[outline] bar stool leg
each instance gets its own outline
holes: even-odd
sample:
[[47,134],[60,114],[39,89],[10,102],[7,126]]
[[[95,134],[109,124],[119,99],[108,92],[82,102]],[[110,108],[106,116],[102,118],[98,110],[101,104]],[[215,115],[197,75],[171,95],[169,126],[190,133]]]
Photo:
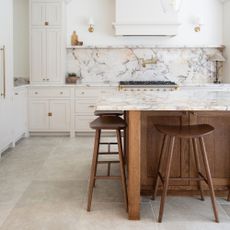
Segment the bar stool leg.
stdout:
[[[200,173],[201,171],[200,166],[200,162],[198,152],[196,140],[195,138],[192,139],[194,154],[195,162],[197,170],[197,174],[199,175],[197,175],[200,179]],[[202,185],[201,181],[199,181],[197,182],[198,186],[199,190],[200,190],[201,200],[204,201],[204,197],[203,192]]]
[[160,208],[159,212],[158,221],[160,223],[162,222],[163,212],[164,212],[164,208],[167,192],[169,181],[171,166],[173,153],[175,140],[175,137],[171,137],[170,144],[168,159],[167,158],[166,173],[165,180],[164,182],[162,195],[160,204]]
[[99,148],[100,140],[101,130],[97,129],[96,131],[94,147],[93,158],[92,160],[91,173],[89,185],[88,194],[88,198],[87,211],[89,211],[91,210],[91,206],[92,200],[93,190],[95,179],[97,167],[97,163]]
[[161,149],[160,156],[158,164],[157,172],[157,176],[154,189],[152,197],[152,200],[156,200],[155,199],[157,195],[158,188],[160,180],[159,174],[161,169],[162,161],[163,156],[166,149],[167,144],[166,141],[167,137],[168,136],[164,135]]
[[219,222],[218,213],[216,203],[215,195],[212,179],[210,171],[210,169],[207,156],[204,140],[201,136],[199,139],[201,147],[204,164],[207,178],[209,188],[211,193],[211,197],[212,205],[214,213],[216,223],[217,222]]
[[121,180],[123,190],[124,198],[125,203],[126,211],[128,211],[128,200],[127,191],[126,178],[125,174],[123,154],[122,147],[121,133],[120,130],[117,130],[116,132],[117,134],[118,148],[120,164]]

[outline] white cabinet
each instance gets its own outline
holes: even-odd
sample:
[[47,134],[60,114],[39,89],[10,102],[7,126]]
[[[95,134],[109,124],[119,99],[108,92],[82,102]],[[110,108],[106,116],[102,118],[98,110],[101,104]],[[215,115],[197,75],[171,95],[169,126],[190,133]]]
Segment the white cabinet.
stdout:
[[18,88],[20,89],[15,89],[13,102],[14,114],[13,112],[14,116],[14,140],[16,141],[22,137],[22,136],[26,136],[28,131],[28,101],[27,88]]
[[61,37],[61,33],[60,29],[53,29],[33,28],[31,34],[32,41],[31,46],[31,82],[34,83],[42,83],[40,82],[46,83],[50,82],[51,83],[58,83],[62,81],[62,76],[61,78],[62,70],[62,52]]
[[104,96],[109,96],[116,93],[117,91],[117,87],[76,87],[75,94],[75,131],[78,132],[90,132],[94,131],[90,128],[90,122],[94,120],[95,118],[94,113],[96,109],[96,104],[99,97]]
[[42,2],[38,2],[32,1],[31,6],[31,22],[32,26],[61,26],[61,11],[62,7],[61,2],[46,3]]
[[29,89],[29,131],[32,132],[71,132],[71,89],[67,87],[47,87],[33,87]]
[[32,84],[41,83],[45,84],[50,83],[64,83],[64,66],[65,66],[63,57],[64,53],[64,33],[62,19],[62,13],[63,1],[39,1],[31,0],[31,43],[30,47],[31,57],[31,80],[30,78]]
[[8,99],[6,99],[1,101],[0,102],[0,153],[9,147],[9,145],[13,143],[14,142],[13,137],[13,112],[12,101]]
[[32,131],[44,131],[49,129],[49,119],[48,115],[49,107],[49,101],[44,99],[36,100],[32,99],[34,100],[30,100],[29,105],[29,130]]

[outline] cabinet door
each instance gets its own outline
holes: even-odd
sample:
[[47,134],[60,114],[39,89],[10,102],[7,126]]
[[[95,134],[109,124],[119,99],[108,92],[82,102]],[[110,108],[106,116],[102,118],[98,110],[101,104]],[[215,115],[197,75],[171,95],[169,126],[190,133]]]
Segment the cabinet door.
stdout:
[[61,41],[61,31],[58,29],[47,29],[46,40],[46,53],[47,51],[46,57],[47,55],[46,59],[47,63],[46,62],[47,67],[46,76],[48,82],[53,82],[53,83],[57,82],[61,82],[61,72],[62,70],[61,65],[62,67],[61,58],[62,54]]
[[45,26],[46,18],[46,5],[45,3],[33,2],[32,1],[31,8],[31,22],[33,26]]
[[48,26],[61,26],[61,3],[47,3],[46,6],[46,22],[48,22]]
[[[204,139],[206,146],[209,163],[211,171],[211,174],[214,179],[214,184],[220,188],[229,184],[230,172],[230,116],[230,112],[209,112],[190,112],[190,120],[191,124],[208,124],[212,125],[215,129],[213,133],[204,137]],[[195,168],[194,163],[193,156],[191,153],[191,168],[190,170],[193,176],[195,172]]]
[[31,47],[31,81],[32,83],[36,83],[45,82],[46,78],[46,30],[44,29],[32,29],[32,35],[31,33],[32,38]]
[[28,110],[27,105],[27,90],[22,90],[24,91],[16,91],[14,97],[14,104],[13,102],[14,108],[14,114],[18,115],[14,117],[14,135],[15,139],[19,138],[21,136],[26,132],[27,132],[27,114]]
[[70,129],[70,118],[71,120],[70,113],[70,104],[69,100],[51,100],[49,106],[49,112],[51,113],[50,120],[50,130],[55,131],[69,131]]
[[49,101],[47,100],[30,100],[29,105],[29,130],[32,131],[48,131],[49,127],[49,119],[48,115],[49,109]]
[[[142,168],[142,190],[148,190],[152,189],[153,182],[156,178],[157,170],[163,137],[156,129],[154,126],[155,124],[170,125],[183,125],[188,123],[188,114],[185,112],[142,112],[141,122],[142,122],[141,138]],[[177,139],[175,144],[172,167],[170,177],[187,177],[189,172],[188,163],[189,156],[188,155],[188,141],[182,141]],[[185,186],[189,185],[189,181],[171,181],[170,184],[172,186]],[[165,169],[166,158],[162,161],[164,162],[163,169]]]
[[8,147],[11,142],[12,144],[13,138],[13,123],[12,125],[13,117],[13,112],[11,100],[7,99],[0,101],[0,153]]

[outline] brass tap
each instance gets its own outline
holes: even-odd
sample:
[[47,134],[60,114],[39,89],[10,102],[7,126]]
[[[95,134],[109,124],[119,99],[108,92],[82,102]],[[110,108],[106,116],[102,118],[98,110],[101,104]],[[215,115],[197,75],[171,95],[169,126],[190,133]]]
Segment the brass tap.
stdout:
[[146,59],[146,60],[143,58],[140,59],[141,64],[143,68],[146,68],[146,65],[153,64],[157,64],[158,59],[156,58],[158,57],[153,57],[153,55],[151,59]]

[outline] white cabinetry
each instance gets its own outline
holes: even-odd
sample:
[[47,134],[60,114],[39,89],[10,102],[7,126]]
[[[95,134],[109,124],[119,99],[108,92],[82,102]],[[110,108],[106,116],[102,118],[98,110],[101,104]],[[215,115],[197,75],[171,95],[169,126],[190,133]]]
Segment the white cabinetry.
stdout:
[[27,136],[28,130],[28,105],[27,88],[16,88],[14,94],[13,105],[14,111],[13,115],[14,115],[14,139],[16,141],[22,137],[23,136]]
[[117,87],[86,87],[82,86],[84,87],[76,87],[75,96],[75,131],[78,132],[92,132],[93,130],[89,127],[90,122],[94,120],[95,119],[94,112],[96,109],[96,105],[97,101],[101,96],[106,95],[108,96],[116,93],[117,91]]
[[30,95],[29,104],[29,132],[71,132],[71,93],[72,89],[69,87],[44,87],[36,88],[32,87],[29,91],[29,97]]
[[61,2],[57,2],[49,3],[39,2],[33,1],[31,4],[31,22],[32,26],[61,26]]
[[62,10],[62,1],[55,1],[41,2],[33,0],[31,2],[31,68],[31,83],[64,83],[64,63],[63,59],[64,49],[63,35]]

